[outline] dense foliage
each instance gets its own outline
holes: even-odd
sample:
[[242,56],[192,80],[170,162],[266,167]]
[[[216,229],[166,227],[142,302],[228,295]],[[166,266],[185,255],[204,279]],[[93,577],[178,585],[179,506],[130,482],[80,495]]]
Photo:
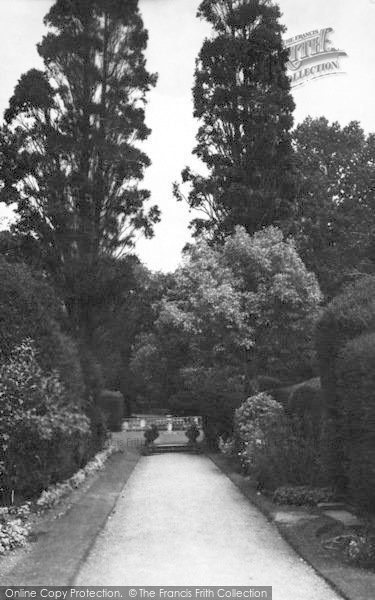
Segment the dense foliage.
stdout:
[[155,424],[151,424],[145,429],[144,434],[145,441],[145,445],[148,446],[154,442],[159,436],[159,432],[157,427]]
[[305,438],[311,443],[319,445],[322,441],[325,424],[325,409],[324,396],[320,384],[320,379],[318,378],[299,384],[290,394],[287,403],[285,407],[288,414],[291,418],[298,421],[300,427],[304,434]]
[[173,404],[175,409],[180,400],[191,413],[204,409],[201,396],[207,391],[206,402],[210,404],[210,398],[215,397],[217,386],[208,390],[212,382],[220,371],[228,377],[235,377],[241,364],[247,348],[252,342],[251,333],[246,314],[243,294],[236,289],[235,278],[231,270],[219,263],[217,251],[209,247],[204,241],[192,248],[190,256],[186,258],[185,265],[175,272],[171,283],[158,306],[158,313],[153,332],[140,338],[133,359],[133,371],[138,378],[143,373],[146,388],[145,392],[155,398],[155,402]]
[[249,398],[235,411],[234,426],[234,446],[245,472],[252,476],[257,483],[259,487],[271,490],[284,486],[318,486],[324,483],[324,471],[323,466],[324,458],[321,454],[321,440],[306,427],[307,414],[304,419],[296,415],[290,415],[283,407],[268,394],[263,392]]
[[375,331],[375,303],[374,299],[375,287],[375,277],[364,277],[356,284],[350,285],[345,292],[333,300],[324,310],[317,324],[316,337],[316,343],[322,386],[324,393],[326,416],[326,448],[330,477],[340,488],[344,488],[346,484],[344,464],[345,460],[344,449],[343,413],[342,400],[338,390],[337,371],[337,361],[340,353],[348,342],[363,334]]
[[[260,488],[276,490],[275,501],[313,504],[342,491],[363,508],[371,508],[375,501],[375,401],[375,310],[374,243],[375,135],[366,135],[356,121],[344,127],[321,118],[304,120],[292,133],[294,104],[286,71],[288,53],[283,44],[280,8],[270,0],[201,0],[197,15],[212,25],[212,36],[204,41],[195,66],[194,107],[199,124],[195,154],[203,163],[205,175],[183,171],[190,208],[203,214],[192,222],[196,242],[186,248],[183,264],[171,275],[151,274],[130,251],[138,231],[150,238],[159,215],[158,207],[144,208],[150,192],[138,187],[150,162],[141,145],[149,135],[144,113],[146,97],[157,79],[145,69],[146,34],[136,0],[56,0],[45,19],[49,31],[37,48],[45,66],[22,75],[11,98],[0,135],[0,203],[16,204],[17,220],[9,231],[0,234],[0,493],[32,496],[55,484],[54,492],[44,494],[46,505],[66,489],[63,479],[79,482],[88,459],[102,446],[107,427],[119,430],[124,411],[165,409],[182,415],[202,415],[206,440],[239,457],[245,471],[255,478]],[[22,544],[22,531],[0,523],[0,553],[6,538]],[[361,535],[352,544],[353,557],[373,552],[373,539],[363,541]],[[146,446],[158,437],[156,426],[145,431]],[[199,431],[192,423],[186,435],[194,443]],[[323,309],[319,283],[328,302]],[[312,339],[316,320],[316,358]],[[183,199],[183,192],[175,185],[176,198]]]
[[[97,359],[101,365],[104,387],[109,390],[120,390],[124,397],[126,411],[129,415],[133,409],[141,410],[140,395],[145,392],[145,388],[142,372],[137,376],[129,369],[134,346],[137,339],[142,335],[147,337],[152,329],[157,313],[153,305],[161,299],[165,289],[168,276],[150,272],[133,256],[128,256],[118,261],[107,261],[108,284],[104,293],[103,300],[95,310],[93,339],[92,344]],[[152,406],[155,393],[151,386],[143,396],[145,407],[147,402]]]
[[213,439],[231,431],[233,412],[257,378],[267,374],[282,377],[302,377],[311,370],[313,324],[319,307],[320,293],[315,277],[307,271],[291,243],[283,240],[281,231],[271,227],[251,236],[240,227],[222,246],[211,247],[203,238],[192,246],[186,256],[184,265],[176,271],[170,279],[165,294],[157,305],[157,317],[152,331],[139,337],[134,350],[132,365],[134,375],[144,385],[139,387],[139,394],[173,411],[182,411],[186,414],[201,414],[204,418],[206,437]]
[[299,174],[299,188],[295,198],[293,215],[288,228],[295,238],[298,250],[307,267],[317,274],[323,292],[331,298],[338,293],[343,285],[360,274],[374,272],[374,252],[373,233],[375,222],[374,197],[375,171],[375,134],[366,135],[358,122],[354,121],[345,126],[335,122],[330,124],[325,117],[314,119],[310,117],[296,127],[293,133],[296,167]]
[[84,384],[77,346],[73,341],[62,329],[66,324],[66,317],[61,303],[56,296],[53,290],[40,275],[34,275],[22,264],[12,264],[0,257],[0,363],[8,359],[16,347],[26,338],[33,339],[39,354],[39,360],[42,367],[45,371],[57,370],[72,400],[78,404],[82,403]]
[[227,239],[223,248],[223,261],[239,279],[239,289],[246,294],[248,301],[248,310],[254,333],[254,344],[251,356],[251,370],[258,378],[260,375],[278,377],[284,380],[306,378],[311,372],[313,357],[313,331],[321,300],[321,293],[315,276],[306,269],[291,240],[285,240],[280,230],[274,227],[269,227],[250,236],[241,228],[237,228],[235,234]]
[[336,364],[337,390],[340,401],[340,412],[338,425],[342,428],[342,436],[344,463],[344,475],[349,495],[357,504],[367,509],[373,509],[375,505],[375,405],[374,395],[375,381],[375,333],[367,333],[348,342],[341,351]]
[[[145,209],[150,193],[139,186],[150,160],[141,147],[151,131],[145,125],[145,97],[156,83],[156,76],[147,72],[145,58],[147,35],[138,8],[138,0],[55,0],[44,20],[49,30],[37,48],[43,63],[43,70],[33,69],[21,76],[10,101],[0,133],[0,201],[16,207],[16,220],[9,231],[0,232],[0,249],[0,272],[2,286],[0,293],[0,355],[2,396],[0,411],[10,410],[10,421],[14,416],[6,401],[12,384],[16,427],[2,431],[7,440],[5,487],[24,494],[36,493],[39,488],[70,474],[101,448],[106,436],[104,413],[110,404],[119,428],[125,402],[107,398],[105,411],[98,400],[105,385],[123,391],[130,387],[129,366],[131,348],[137,335],[146,327],[152,313],[148,290],[151,277],[134,256],[121,256],[134,246],[136,232],[151,237],[160,213],[156,206]],[[15,350],[28,338],[34,341],[28,351],[33,354],[18,365],[20,374],[28,367],[33,369],[29,384],[22,376],[10,383],[9,365],[16,366]],[[74,426],[74,415],[79,406],[86,412],[78,417],[91,428],[84,433]],[[41,413],[32,418],[28,402],[37,389]]]
[[33,343],[27,340],[15,349],[8,361],[3,364],[0,370],[0,463],[1,489],[8,494],[13,490],[24,495],[33,495],[59,479],[70,475],[85,463],[90,452],[90,429],[88,420],[69,398],[57,372],[45,375],[38,364],[36,352]]
[[99,406],[104,415],[106,424],[109,430],[114,431],[121,431],[122,421],[124,414],[124,399],[121,392],[115,392],[107,390],[103,390],[100,395],[99,400]]
[[91,309],[102,258],[115,255],[123,249],[133,245],[135,231],[140,230],[147,236],[152,236],[152,227],[159,217],[158,209],[153,207],[147,212],[143,206],[150,193],[137,187],[150,161],[138,145],[150,135],[143,118],[146,94],[155,83],[155,77],[147,72],[144,59],[147,37],[138,9],[138,1],[107,0],[56,0],[45,19],[49,31],[37,48],[45,66],[43,72],[33,69],[21,77],[6,111],[6,125],[1,137],[0,186],[0,200],[7,203],[16,202],[18,219],[12,230],[24,246],[26,260],[32,260],[49,272],[63,297],[75,329],[86,334],[91,332]]
[[200,432],[199,428],[195,422],[191,422],[185,431],[185,434],[190,444],[196,444],[198,437],[199,439]]
[[[218,239],[233,231],[236,225],[242,225],[251,234],[263,227],[278,223],[289,214],[293,197],[293,175],[291,138],[294,104],[286,71],[288,53],[283,44],[282,35],[286,29],[280,24],[280,8],[269,0],[203,0],[197,14],[212,26],[212,35],[205,40],[197,58],[194,91],[194,115],[200,122],[195,153],[203,162],[208,171],[207,175],[194,174],[188,167],[183,173],[183,182],[191,184],[188,201],[190,207],[203,213],[203,217],[192,221],[195,232],[209,231],[211,236]],[[176,185],[177,199],[183,196]]]

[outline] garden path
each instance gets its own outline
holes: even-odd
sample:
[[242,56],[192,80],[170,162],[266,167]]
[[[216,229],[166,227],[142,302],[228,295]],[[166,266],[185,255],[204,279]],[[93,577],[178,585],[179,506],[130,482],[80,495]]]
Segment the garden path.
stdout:
[[206,456],[183,454],[165,454],[143,457],[125,486],[112,514],[75,579],[75,585],[123,585],[146,586],[186,585],[201,586],[216,585],[243,586],[273,585],[273,600],[336,600],[340,598],[292,549],[281,537],[276,528],[247,500],[227,477]]

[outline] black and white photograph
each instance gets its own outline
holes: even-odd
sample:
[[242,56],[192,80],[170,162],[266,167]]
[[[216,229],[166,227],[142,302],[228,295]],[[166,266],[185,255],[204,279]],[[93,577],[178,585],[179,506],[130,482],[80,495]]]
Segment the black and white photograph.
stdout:
[[0,0],[0,600],[375,600],[375,0],[71,0]]

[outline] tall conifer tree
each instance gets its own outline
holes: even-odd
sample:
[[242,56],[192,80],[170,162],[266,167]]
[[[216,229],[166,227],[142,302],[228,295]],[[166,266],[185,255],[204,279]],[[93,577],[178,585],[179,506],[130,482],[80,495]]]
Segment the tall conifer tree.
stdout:
[[90,311],[94,303],[100,262],[104,257],[115,256],[134,244],[134,233],[139,229],[147,236],[152,236],[152,225],[159,220],[159,210],[154,206],[147,211],[144,206],[149,197],[149,192],[137,186],[150,162],[140,146],[150,133],[145,124],[144,106],[147,92],[156,84],[156,76],[147,72],[144,54],[148,38],[138,8],[138,0],[57,0],[45,18],[49,31],[37,48],[45,66],[43,71],[33,69],[21,77],[5,115],[7,125],[2,136],[2,159],[0,163],[1,201],[17,203],[18,221],[14,228],[16,234],[30,249],[34,246],[41,267],[51,273],[60,288],[77,329],[89,329]]
[[[203,212],[203,218],[196,219],[191,223],[196,233],[207,230],[217,239],[234,230],[235,225],[243,225],[250,234],[266,225],[278,223],[288,214],[293,197],[292,156],[290,131],[293,125],[294,102],[290,93],[290,83],[286,73],[288,54],[281,39],[285,28],[280,24],[280,9],[269,0],[203,0],[197,15],[212,25],[213,35],[204,41],[197,60],[195,76],[194,95],[195,116],[200,122],[195,153],[207,167],[208,174],[203,176],[195,174],[188,167],[182,174],[183,182],[191,184],[188,200],[190,208]],[[177,185],[175,191],[178,200],[184,197]]]

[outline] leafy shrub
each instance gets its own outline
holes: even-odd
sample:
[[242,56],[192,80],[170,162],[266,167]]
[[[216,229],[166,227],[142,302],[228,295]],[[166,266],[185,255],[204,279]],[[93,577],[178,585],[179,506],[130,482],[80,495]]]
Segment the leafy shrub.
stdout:
[[89,420],[90,424],[90,448],[88,451],[88,456],[90,458],[100,451],[104,446],[108,438],[109,432],[106,423],[105,417],[99,407],[92,400],[85,408],[85,413]]
[[283,486],[275,490],[273,497],[273,501],[278,504],[285,504],[299,506],[315,506],[322,502],[329,502],[335,499],[334,491],[330,488],[313,488],[306,486]]
[[191,444],[195,444],[200,434],[200,431],[196,423],[194,421],[190,423],[185,432],[185,434]]
[[312,444],[297,420],[289,418],[282,406],[265,393],[261,393],[248,399],[236,412],[234,429],[237,442],[237,450],[244,470],[255,478],[260,488],[273,489],[285,484],[296,485],[316,485],[320,480],[321,467],[320,460],[320,450],[317,444]]
[[85,345],[81,343],[79,349],[80,361],[84,379],[86,392],[85,396],[86,404],[88,407],[97,405],[99,401],[100,395],[103,390],[104,384],[101,367],[90,349]]
[[[96,455],[86,466],[78,471],[66,481],[52,485],[42,492],[35,505],[37,512],[42,512],[57,505],[61,500],[84,482],[86,478],[99,470],[103,469],[107,460],[115,451],[115,446],[110,446]],[[0,508],[0,555],[25,545],[27,541],[30,529],[28,521],[31,510],[31,503],[27,502],[22,505]]]
[[103,390],[100,395],[99,400],[99,405],[104,415],[107,427],[112,431],[121,431],[122,424],[122,420],[124,416],[124,399],[121,393],[117,391],[113,391]]
[[343,293],[332,301],[324,310],[318,322],[316,329],[316,346],[327,417],[325,448],[327,456],[328,473],[334,483],[341,489],[345,489],[346,481],[344,471],[345,460],[344,449],[345,435],[344,430],[342,401],[338,392],[337,371],[337,362],[340,352],[349,341],[361,335],[375,330],[375,277],[366,276],[353,285],[349,286]]
[[349,493],[353,501],[364,508],[373,510],[375,505],[375,400],[374,396],[375,384],[375,333],[370,333],[359,337],[349,342],[340,353],[336,364],[337,392],[342,405],[341,424],[343,435],[343,452],[344,458],[343,469]]
[[375,534],[372,530],[358,534],[354,534],[348,538],[345,547],[345,554],[350,563],[357,567],[375,569]]
[[272,226],[262,229],[251,236],[241,227],[237,227],[235,233],[227,238],[223,250],[224,263],[231,269],[242,284],[242,288],[248,295],[248,310],[250,314],[250,321],[254,328],[256,343],[253,349],[254,357],[257,365],[261,366],[262,371],[279,378],[288,380],[291,375],[302,378],[310,374],[314,348],[313,339],[314,323],[319,311],[321,294],[317,280],[314,274],[308,271],[296,250],[292,240],[285,240],[280,229]]
[[6,552],[23,546],[26,544],[29,533],[29,529],[28,525],[24,524],[21,519],[15,519],[2,522],[0,521],[0,556]]
[[283,412],[282,407],[270,396],[263,392],[247,399],[235,412],[235,430],[239,440],[243,443],[249,442],[253,443],[256,437],[262,437],[263,429],[267,423],[273,423]]
[[25,545],[27,541],[30,529],[30,525],[28,521],[31,510],[31,502],[27,502],[18,506],[4,507],[0,508],[0,555]]
[[235,409],[240,406],[244,395],[244,382],[242,377],[229,366],[221,365],[214,368],[198,368],[184,370],[185,385],[190,391],[193,401],[190,405],[188,414],[201,414],[204,435],[206,444],[214,449],[218,448],[219,437],[231,435],[233,431],[233,420]]
[[236,441],[235,439],[230,437],[226,439],[220,436],[219,441],[219,449],[221,453],[225,456],[234,456],[237,454],[236,449]]
[[159,432],[157,427],[154,423],[146,428],[145,433],[144,431],[145,445],[147,446],[153,443],[159,436]]
[[[84,407],[85,384],[78,347],[74,341],[66,334],[62,332],[56,323],[52,323],[53,336],[43,340],[43,351],[47,357],[42,360],[41,351],[38,351],[38,359],[43,370],[48,373],[53,371],[57,372],[63,384],[70,401],[80,407]],[[38,350],[38,343],[36,347]]]
[[238,446],[238,453],[244,471],[254,476],[262,487],[271,484],[268,480],[273,478],[268,473],[274,468],[270,460],[267,466],[264,459],[265,450],[272,432],[274,433],[278,423],[284,422],[284,412],[282,406],[275,402],[272,397],[263,392],[247,399],[235,412],[234,431]]
[[0,461],[1,487],[28,496],[39,492],[51,482],[56,481],[73,472],[87,460],[87,447],[89,439],[89,421],[69,400],[57,373],[44,375],[37,361],[34,344],[28,340],[16,348],[12,356],[0,369]]

